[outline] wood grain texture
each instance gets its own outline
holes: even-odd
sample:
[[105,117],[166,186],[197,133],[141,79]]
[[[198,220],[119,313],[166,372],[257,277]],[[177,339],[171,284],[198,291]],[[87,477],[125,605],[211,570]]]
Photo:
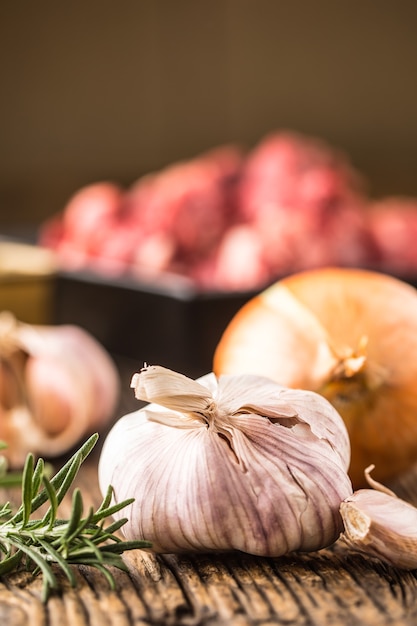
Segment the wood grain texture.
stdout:
[[[88,567],[74,567],[78,587],[72,589],[60,571],[57,576],[62,585],[62,592],[52,595],[46,605],[41,602],[42,581],[40,577],[33,578],[28,572],[20,571],[3,578],[0,583],[0,624],[15,626],[129,626],[137,624],[194,626],[201,625],[298,625],[364,625],[415,624],[417,619],[417,578],[415,572],[403,572],[352,553],[342,545],[337,544],[331,548],[316,553],[296,555],[272,559],[254,557],[240,553],[205,555],[156,555],[146,551],[136,551],[124,554],[128,572],[114,571],[117,587],[116,591],[111,591],[102,575]],[[77,483],[82,488],[86,504],[98,504],[100,498],[96,474],[97,452],[81,469]],[[413,476],[396,488],[409,496]],[[63,506],[62,515],[69,513]]]
[[[293,626],[356,626],[415,625],[417,621],[417,571],[401,571],[354,553],[339,542],[330,548],[316,553],[291,555],[274,559],[254,557],[243,553],[202,555],[155,555],[151,552],[138,550],[124,554],[128,572],[115,570],[116,590],[112,591],[100,573],[88,567],[73,567],[78,586],[73,589],[60,571],[55,571],[63,591],[52,595],[46,604],[41,603],[42,579],[20,570],[0,579],[0,625],[11,626],[164,626],[268,626],[272,625]],[[100,451],[100,442],[81,469],[76,483],[82,490],[85,506],[98,505],[101,500],[97,478],[97,463]],[[417,505],[417,468],[390,486],[400,496]],[[137,404],[130,394],[121,398],[120,413],[136,409]],[[19,499],[19,493],[0,491],[0,501]],[[123,363],[122,376],[127,379],[135,368],[131,363]],[[61,517],[68,516],[70,503],[65,500],[60,509]]]

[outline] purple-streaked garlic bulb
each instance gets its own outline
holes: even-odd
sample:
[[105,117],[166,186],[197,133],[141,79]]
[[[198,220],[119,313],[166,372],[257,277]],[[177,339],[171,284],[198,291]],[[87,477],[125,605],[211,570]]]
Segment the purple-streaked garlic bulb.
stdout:
[[159,366],[144,368],[131,379],[137,398],[151,404],[121,418],[113,426],[104,443],[99,463],[99,479],[102,491],[111,483],[116,502],[132,496],[136,500],[122,512],[129,520],[122,528],[127,539],[147,538],[156,552],[213,551],[238,550],[257,555],[278,556],[294,551],[312,551],[329,545],[337,539],[342,528],[339,504],[353,492],[347,473],[350,457],[349,439],[343,420],[327,400],[313,392],[287,389],[265,377],[250,375],[207,375],[196,381]]
[[3,312],[0,316],[0,439],[9,446],[2,452],[7,458],[10,466],[17,467],[23,465],[28,451],[48,458],[63,454],[79,442],[81,438],[95,431],[101,431],[114,413],[119,396],[120,382],[115,364],[103,346],[86,331],[76,325],[31,325],[18,321],[11,313]]

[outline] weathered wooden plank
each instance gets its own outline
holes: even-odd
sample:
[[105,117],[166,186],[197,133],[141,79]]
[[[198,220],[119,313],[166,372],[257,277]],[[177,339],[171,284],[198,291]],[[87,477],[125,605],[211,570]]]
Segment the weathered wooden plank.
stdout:
[[53,595],[45,606],[41,601],[41,580],[23,572],[14,573],[0,582],[0,623],[18,626],[25,624],[56,626],[129,626],[133,624],[182,624],[186,625],[237,624],[254,625],[279,624],[292,625],[361,624],[365,625],[413,624],[416,619],[415,599],[417,580],[413,572],[403,572],[349,553],[343,546],[309,555],[296,555],[279,559],[264,559],[241,554],[219,555],[172,555],[158,556],[142,551],[131,552],[124,556],[129,572],[114,572],[118,591],[111,591],[100,574],[87,567],[76,568],[78,587],[72,590],[62,576],[56,573],[64,588],[63,594]]

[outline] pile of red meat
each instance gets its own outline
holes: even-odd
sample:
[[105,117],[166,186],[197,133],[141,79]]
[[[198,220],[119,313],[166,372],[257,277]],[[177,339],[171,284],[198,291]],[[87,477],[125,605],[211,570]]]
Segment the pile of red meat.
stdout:
[[404,276],[417,273],[417,198],[387,198],[376,202],[368,197],[361,177],[344,155],[320,140],[289,132],[277,132],[266,137],[249,153],[231,145],[223,147],[140,178],[128,190],[109,182],[93,184],[78,191],[63,210],[40,227],[39,243],[56,251],[58,261],[63,269],[89,269],[113,276],[126,275],[151,278],[167,272],[187,277],[200,290],[245,290],[258,289],[291,272],[327,265],[372,267]]

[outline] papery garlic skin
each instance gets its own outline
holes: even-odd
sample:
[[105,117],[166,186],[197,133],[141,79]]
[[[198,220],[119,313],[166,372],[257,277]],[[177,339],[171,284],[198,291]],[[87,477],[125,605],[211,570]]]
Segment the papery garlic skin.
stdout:
[[406,569],[417,569],[417,508],[395,496],[371,489],[362,489],[357,491],[343,502],[340,509],[345,528],[342,539],[350,548],[367,556],[374,557],[396,567]]
[[134,376],[132,383],[138,398],[151,402],[156,399],[160,404],[153,403],[123,417],[113,426],[104,443],[99,463],[99,480],[102,490],[112,483],[116,502],[131,496],[136,500],[122,512],[129,519],[122,529],[127,539],[146,538],[156,552],[213,551],[238,550],[257,555],[277,556],[296,551],[312,551],[331,544],[336,540],[342,528],[339,503],[353,492],[347,475],[350,453],[349,440],[343,420],[327,401],[316,393],[286,389],[266,378],[257,376],[221,376],[218,380],[213,373],[195,381],[160,367],[151,367]]
[[9,446],[3,452],[12,468],[22,466],[28,452],[50,458],[67,452],[85,436],[103,430],[109,419],[113,417],[119,396],[120,386],[119,376],[116,367],[107,351],[88,333],[79,327],[71,325],[46,326],[23,324],[6,311],[0,317],[0,438]]

